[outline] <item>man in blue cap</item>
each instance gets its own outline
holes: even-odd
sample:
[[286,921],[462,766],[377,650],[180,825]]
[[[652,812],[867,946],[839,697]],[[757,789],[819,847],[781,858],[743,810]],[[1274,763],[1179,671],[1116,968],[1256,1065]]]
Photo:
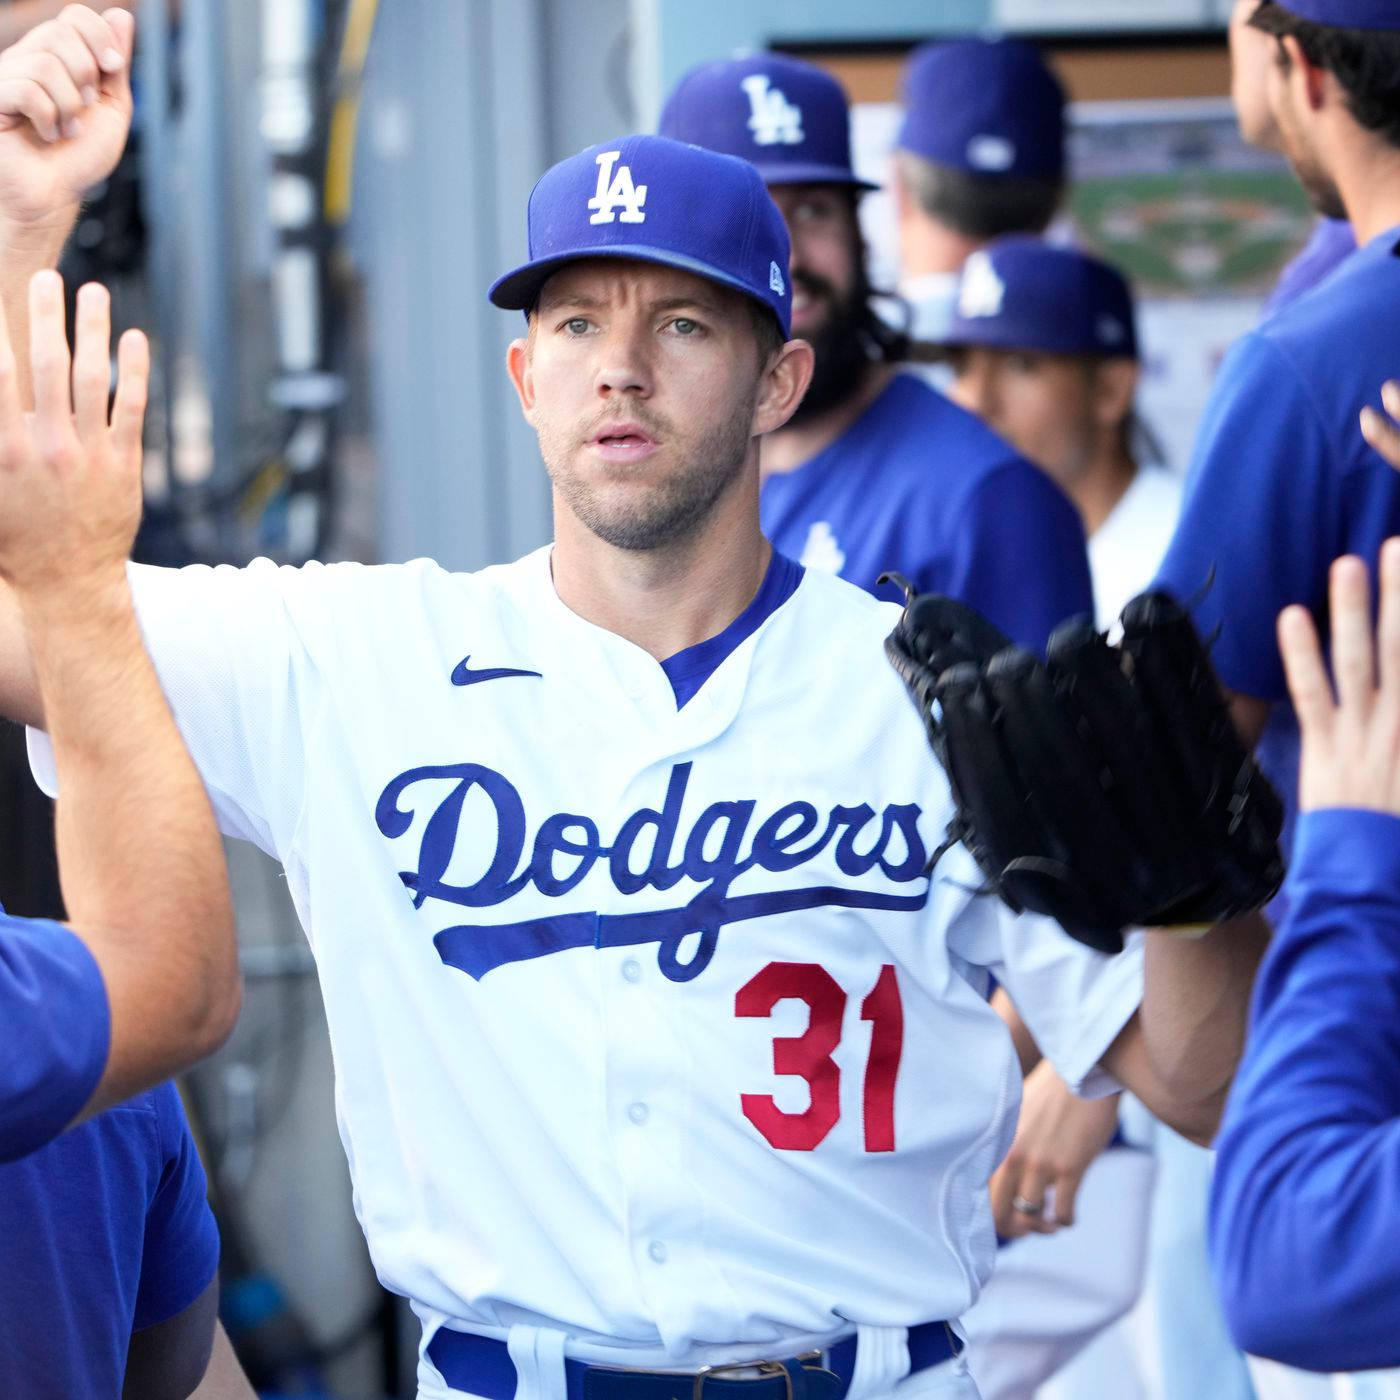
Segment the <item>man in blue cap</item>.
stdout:
[[1059,81],[1032,44],[1008,38],[972,38],[924,45],[914,50],[905,66],[902,88],[905,116],[896,142],[892,184],[900,246],[901,292],[915,310],[910,336],[919,344],[942,339],[952,316],[958,274],[968,256],[994,238],[1012,234],[1043,234],[1061,205],[1065,181],[1065,96]]
[[971,604],[1024,646],[1041,650],[1052,627],[1071,614],[1090,610],[1090,595],[1081,528],[1071,504],[1048,479],[975,419],[896,366],[903,348],[874,313],[855,203],[867,186],[851,169],[847,99],[839,84],[821,68],[786,56],[763,54],[697,66],[679,81],[661,112],[661,134],[747,159],[758,169],[787,223],[792,246],[793,333],[811,342],[816,358],[813,383],[795,415],[763,443],[761,512],[765,532],[781,552],[875,592],[880,574],[895,567],[923,590],[952,594]]
[[[763,539],[758,508],[760,442],[792,414],[811,379],[812,347],[790,336],[789,246],[782,218],[751,164],[655,136],[627,136],[567,158],[540,178],[528,204],[528,258],[492,286],[493,301],[526,316],[506,365],[553,485],[554,543],[512,564],[464,575],[419,560],[407,566],[130,570],[141,627],[222,823],[280,858],[317,955],[337,1073],[337,1105],[362,1223],[379,1273],[421,1316],[420,1395],[532,1400],[798,1400],[889,1396],[907,1376],[929,1400],[975,1400],[952,1321],[969,1303],[992,1261],[985,1183],[1011,1132],[1017,1077],[1010,1039],[984,999],[990,975],[1004,983],[1065,1079],[1093,1093],[1124,1083],[1194,1135],[1209,1135],[1232,1067],[1257,920],[1192,943],[1149,933],[1109,959],[981,898],[970,856],[951,850],[931,880],[927,866],[952,814],[947,787],[882,646],[899,609],[784,558]],[[0,713],[36,715],[13,600],[0,588]],[[51,781],[43,736],[34,736],[35,769]]]
[[1099,626],[1108,627],[1131,597],[1148,585],[1170,538],[1179,503],[1179,486],[1168,472],[1142,464],[1133,404],[1141,367],[1131,292],[1121,274],[1109,264],[1078,250],[1052,246],[1036,238],[1012,236],[996,241],[971,256],[964,268],[959,299],[942,343],[953,373],[949,396],[976,413],[1056,481],[1079,508],[1086,529]]
[[[1400,530],[1400,479],[1361,435],[1360,411],[1378,405],[1380,385],[1394,373],[1397,349],[1394,310],[1400,296],[1400,8],[1386,0],[1263,0],[1247,18],[1273,45],[1266,90],[1284,152],[1318,213],[1351,222],[1359,249],[1327,279],[1285,307],[1232,347],[1221,367],[1198,434],[1180,524],[1160,573],[1162,582],[1183,598],[1214,581],[1195,608],[1199,627],[1219,634],[1212,654],[1244,734],[1266,737],[1259,754],[1291,801],[1298,781],[1297,748],[1284,742],[1288,727],[1264,727],[1288,698],[1275,637],[1275,617],[1286,604],[1301,604],[1326,622],[1329,566],[1338,553],[1356,553],[1374,573],[1382,541]],[[1327,1249],[1293,1249],[1313,1220],[1299,1206],[1310,1175],[1282,1167],[1315,1139],[1300,1128],[1321,1116],[1339,1124],[1351,1110],[1330,1094],[1301,1094],[1291,1072],[1295,1044],[1282,1032],[1251,1040],[1252,1070],[1233,1102],[1214,1177],[1211,1240],[1229,1322],[1241,1347],[1315,1369],[1394,1364],[1400,1355],[1349,1347],[1347,1330],[1309,1321],[1324,1290],[1357,1277],[1333,1272],[1342,1257]],[[1372,1303],[1349,1314],[1363,1328],[1382,1311]],[[1368,1378],[1362,1385],[1393,1387],[1395,1382]]]

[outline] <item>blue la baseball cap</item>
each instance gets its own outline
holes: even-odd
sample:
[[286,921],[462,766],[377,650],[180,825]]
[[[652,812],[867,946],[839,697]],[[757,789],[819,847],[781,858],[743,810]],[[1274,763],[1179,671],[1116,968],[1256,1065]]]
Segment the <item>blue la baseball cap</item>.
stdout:
[[755,165],[767,184],[835,183],[866,191],[878,187],[857,177],[850,162],[849,103],[839,81],[818,66],[782,55],[760,54],[748,58],[713,62],[693,68],[680,79],[663,108],[658,128],[661,135],[746,159]]
[[903,78],[904,120],[896,146],[938,164],[985,176],[1058,177],[1064,172],[1064,90],[1034,46],[1012,39],[972,39],[922,45],[910,55]]
[[1295,17],[1324,25],[1343,28],[1389,30],[1400,30],[1400,7],[1395,0],[1275,0],[1279,7]]
[[970,345],[1061,354],[1139,358],[1132,294],[1123,276],[1112,266],[1079,250],[1052,245],[1031,236],[1013,235],[992,242],[968,257],[961,273],[954,319],[939,341],[949,346]]
[[566,264],[588,258],[630,259],[679,268],[743,293],[773,312],[786,338],[790,334],[791,294],[787,275],[790,247],[785,223],[756,170],[746,161],[657,136],[632,135],[591,147],[554,165],[537,181],[527,205],[528,261],[497,280],[488,291],[491,302],[502,308],[530,310],[548,276]]

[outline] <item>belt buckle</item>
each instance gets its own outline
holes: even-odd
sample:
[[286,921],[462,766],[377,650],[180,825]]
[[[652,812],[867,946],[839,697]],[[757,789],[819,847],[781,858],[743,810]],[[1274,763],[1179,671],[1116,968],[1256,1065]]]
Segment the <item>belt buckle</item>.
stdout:
[[[704,1385],[708,1379],[739,1371],[757,1370],[759,1375],[742,1378],[755,1381],[768,1379],[779,1374],[783,1375],[785,1386],[784,1400],[794,1400],[792,1378],[783,1362],[775,1360],[761,1360],[738,1363],[727,1363],[702,1367],[695,1373],[691,1400],[703,1400]],[[797,1355],[794,1359],[803,1364],[814,1360],[819,1361],[822,1354],[818,1349]]]

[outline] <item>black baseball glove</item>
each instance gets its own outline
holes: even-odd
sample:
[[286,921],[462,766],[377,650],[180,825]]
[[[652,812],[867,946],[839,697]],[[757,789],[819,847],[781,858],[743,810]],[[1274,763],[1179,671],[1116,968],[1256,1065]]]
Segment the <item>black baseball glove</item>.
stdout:
[[1087,618],[1070,619],[1051,634],[1046,662],[1012,643],[976,612],[946,596],[914,593],[907,580],[891,575],[907,591],[904,614],[886,642],[886,653],[913,695],[935,754],[948,775],[957,809],[942,850],[961,839],[998,895],[1017,912],[1028,909],[1053,916],[1074,938],[1104,952],[1120,952],[1125,927],[1207,924],[1261,907],[1276,892],[1284,872],[1278,844],[1283,806],[1236,733],[1209,658],[1186,613],[1165,593],[1151,591],[1132,600],[1122,612],[1123,640],[1112,647]]

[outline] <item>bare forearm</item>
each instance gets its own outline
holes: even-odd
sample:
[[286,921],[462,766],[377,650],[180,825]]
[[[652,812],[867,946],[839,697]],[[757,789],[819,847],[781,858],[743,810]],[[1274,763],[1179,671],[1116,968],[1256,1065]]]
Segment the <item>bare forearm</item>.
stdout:
[[1031,1073],[1043,1057],[1029,1029],[1020,1015],[1005,988],[998,986],[991,999],[991,1006],[1008,1027],[1016,1050],[1023,1078]]
[[[222,848],[206,793],[179,735],[141,638],[126,578],[119,573],[89,586],[68,586],[61,595],[20,598],[60,783],[56,828],[63,894],[72,925],[91,943],[106,976],[115,1024],[144,1015],[140,1004],[127,1005],[127,973],[140,971],[149,998],[152,967],[160,967],[169,1007],[180,1008],[173,1031],[178,1040],[221,1039],[236,1012],[238,985],[232,914]],[[165,1047],[152,1041],[136,1052],[159,1057]],[[152,859],[162,849],[181,852],[177,860]],[[188,1042],[176,1059],[190,1059]]]
[[[80,205],[73,203],[64,205],[39,222],[27,223],[0,216],[0,295],[12,345],[23,347],[29,344],[29,284],[34,272],[56,267],[77,219]],[[16,363],[21,400],[25,408],[33,408],[33,386],[28,355],[19,354]]]
[[212,1355],[203,1380],[189,1400],[256,1400],[256,1395],[233,1350],[223,1326],[219,1324],[216,1329]]
[[1144,997],[1139,1016],[1143,1051],[1150,1074],[1163,1086],[1170,1103],[1172,1126],[1201,1142],[1213,1137],[1243,1048],[1251,988],[1270,935],[1267,922],[1258,912],[1220,925],[1200,940],[1161,933],[1150,934],[1146,940]]

